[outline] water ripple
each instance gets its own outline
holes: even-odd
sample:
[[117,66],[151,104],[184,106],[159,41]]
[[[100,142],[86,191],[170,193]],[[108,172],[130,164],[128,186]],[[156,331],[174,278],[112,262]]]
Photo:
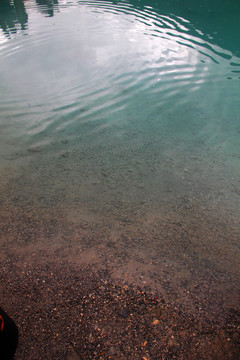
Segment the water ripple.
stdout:
[[[1,97],[0,104],[6,119],[11,118],[15,121],[21,118],[23,132],[29,135],[44,133],[52,134],[64,131],[70,126],[75,130],[85,123],[98,123],[102,129],[101,122],[112,124],[112,118],[123,111],[129,112],[138,97],[147,98],[152,95],[151,107],[167,102],[170,98],[174,99],[173,106],[177,109],[186,94],[200,89],[207,83],[217,83],[223,79],[239,79],[240,60],[229,51],[211,42],[210,36],[199,29],[186,18],[172,14],[161,14],[149,6],[138,8],[127,2],[113,3],[106,1],[77,1],[51,7],[31,5],[27,7],[29,22],[27,32],[14,34],[11,39],[0,38],[0,63],[2,71],[2,86],[5,90],[5,95]],[[2,127],[8,127],[7,119]],[[41,18],[39,12],[47,16]]]

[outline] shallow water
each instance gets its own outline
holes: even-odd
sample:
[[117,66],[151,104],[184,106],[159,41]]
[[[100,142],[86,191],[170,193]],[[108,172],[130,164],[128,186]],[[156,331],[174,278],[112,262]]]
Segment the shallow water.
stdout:
[[215,293],[225,293],[227,286],[235,291],[228,301],[237,303],[240,252],[239,241],[240,180],[240,77],[239,24],[240,6],[234,0],[221,5],[216,1],[200,1],[194,8],[191,1],[158,2],[136,1],[5,1],[0,3],[0,90],[1,126],[0,135],[1,199],[4,246],[2,257],[20,254],[30,261],[37,253],[54,258],[65,256],[71,261],[99,262],[114,270],[115,276],[154,286],[163,286],[168,293],[174,288],[179,297],[182,291],[178,284],[202,281],[215,286]]

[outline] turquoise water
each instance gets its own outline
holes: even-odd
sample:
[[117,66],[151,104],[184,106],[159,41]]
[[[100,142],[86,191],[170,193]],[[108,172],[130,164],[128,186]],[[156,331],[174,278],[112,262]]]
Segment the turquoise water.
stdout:
[[56,192],[61,191],[61,196],[56,201],[60,202],[68,196],[72,202],[77,197],[90,211],[113,210],[123,201],[139,208],[139,199],[151,207],[153,203],[167,202],[170,195],[209,196],[209,191],[216,195],[216,188],[223,189],[222,197],[231,196],[233,181],[239,187],[240,119],[239,92],[240,88],[239,27],[238,21],[239,7],[234,2],[215,7],[215,2],[200,2],[197,7],[191,8],[191,2],[176,2],[170,6],[163,3],[127,2],[114,3],[105,1],[55,2],[3,1],[1,15],[2,30],[0,50],[1,72],[1,144],[2,164],[21,162],[28,167],[28,161],[38,160],[38,168],[29,171],[40,179],[29,179],[31,190],[40,192],[38,180],[42,182],[42,201],[47,202],[56,197]]
[[[192,237],[196,224],[205,231],[204,240],[209,246],[209,257],[223,269],[228,268],[234,253],[236,266],[239,255],[239,245],[237,236],[240,196],[240,52],[239,44],[240,24],[240,6],[238,2],[200,1],[193,5],[192,1],[42,1],[3,1],[0,5],[0,97],[1,204],[30,210],[54,209],[54,217],[74,223],[114,230],[108,237],[111,241],[118,237],[119,226],[137,225],[140,232],[141,224],[157,223],[167,216],[172,225],[180,221]],[[221,243],[227,256],[222,258],[214,247],[222,233],[221,226],[216,226],[215,235],[210,225],[209,231],[199,214],[228,223],[226,233],[237,241],[226,249],[228,242],[226,236]],[[133,247],[149,262],[151,258],[149,234],[146,249]],[[164,246],[169,246],[169,238],[162,234]],[[179,242],[173,251],[177,258]],[[198,233],[195,246],[203,237]]]

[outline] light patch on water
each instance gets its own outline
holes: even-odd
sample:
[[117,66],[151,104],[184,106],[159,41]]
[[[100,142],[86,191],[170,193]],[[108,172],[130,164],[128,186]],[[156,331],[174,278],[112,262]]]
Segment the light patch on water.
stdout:
[[[15,26],[6,26],[0,35],[0,91],[1,207],[3,248],[2,257],[19,256],[20,261],[34,261],[35,254],[55,260],[64,257],[79,264],[83,261],[100,266],[107,266],[116,278],[127,277],[140,285],[145,282],[177,297],[184,294],[184,286],[194,287],[194,281],[214,287],[215,295],[229,287],[234,288],[239,271],[239,252],[240,154],[239,59],[234,40],[225,41],[225,28],[219,26],[218,10],[221,14],[225,11],[219,4],[215,12],[210,5],[208,10],[184,4],[151,6],[143,1],[136,5],[133,1],[116,4],[106,1],[83,1],[39,6],[33,1],[24,3],[26,15],[19,21],[15,8],[5,15],[6,24],[12,24],[11,17],[16,15]],[[227,19],[230,10],[226,4]],[[232,26],[230,21],[226,34]]]

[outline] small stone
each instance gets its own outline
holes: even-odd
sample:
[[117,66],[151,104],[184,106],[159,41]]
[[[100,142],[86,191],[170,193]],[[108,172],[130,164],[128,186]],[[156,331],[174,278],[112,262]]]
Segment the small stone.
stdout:
[[109,355],[112,356],[116,354],[117,353],[117,349],[116,348],[112,346],[113,347],[110,347],[109,351]]
[[123,317],[123,318],[127,318],[129,314],[129,312],[127,308],[123,308],[125,309],[121,309],[119,313],[119,315]]

